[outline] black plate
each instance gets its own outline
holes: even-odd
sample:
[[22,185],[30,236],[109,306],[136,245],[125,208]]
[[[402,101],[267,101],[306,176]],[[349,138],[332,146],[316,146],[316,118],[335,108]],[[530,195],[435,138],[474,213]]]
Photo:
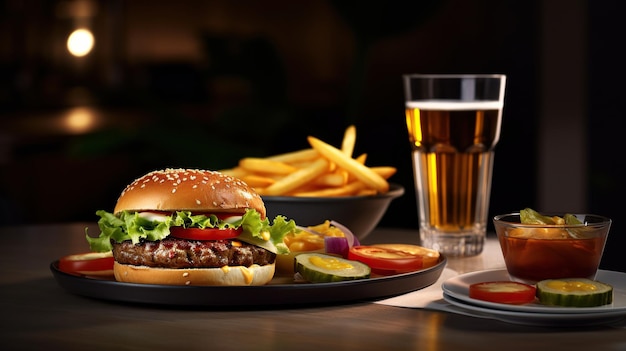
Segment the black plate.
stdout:
[[180,306],[228,307],[247,306],[259,307],[343,303],[385,298],[421,289],[433,284],[440,276],[446,264],[446,258],[441,256],[439,263],[431,268],[415,272],[367,279],[340,282],[311,284],[305,283],[283,283],[279,277],[267,285],[261,286],[176,286],[124,283],[109,280],[95,279],[65,273],[58,269],[58,261],[51,262],[50,267],[53,275],[60,286],[70,293],[95,298],[120,302]]

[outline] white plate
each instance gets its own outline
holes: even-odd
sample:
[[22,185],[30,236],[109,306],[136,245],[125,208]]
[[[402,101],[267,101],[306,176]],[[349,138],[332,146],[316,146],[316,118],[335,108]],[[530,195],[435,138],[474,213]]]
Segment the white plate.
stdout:
[[503,304],[490,302],[474,299],[469,297],[469,286],[474,283],[503,280],[507,282],[510,278],[506,270],[487,270],[460,275],[447,280],[442,284],[442,288],[446,296],[456,299],[456,304],[463,303],[466,308],[469,305],[486,309],[491,312],[495,310],[501,310],[509,312],[513,312],[558,315],[583,315],[588,314],[593,315],[616,314],[626,316],[626,273],[599,270],[597,275],[596,280],[612,285],[614,289],[613,304],[595,307],[568,307],[548,306],[537,303],[532,303],[520,305]]
[[584,326],[615,325],[615,327],[622,328],[626,326],[626,312],[620,311],[608,310],[598,313],[582,313],[578,314],[570,313],[547,313],[525,312],[511,311],[488,308],[470,304],[450,296],[444,292],[443,297],[448,304],[440,306],[439,310],[475,317],[497,320],[509,323],[532,326],[555,327],[579,327]]

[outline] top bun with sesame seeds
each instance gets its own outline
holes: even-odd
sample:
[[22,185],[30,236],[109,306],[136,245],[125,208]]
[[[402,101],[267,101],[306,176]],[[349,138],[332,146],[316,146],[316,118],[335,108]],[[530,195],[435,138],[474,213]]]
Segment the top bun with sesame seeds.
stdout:
[[122,191],[112,213],[102,210],[95,212],[101,219],[97,222],[101,232],[97,238],[86,236],[93,252],[112,252],[114,260],[113,273],[117,281],[148,284],[179,285],[264,285],[274,277],[276,254],[285,254],[289,251],[283,241],[286,234],[296,231],[295,222],[279,215],[271,222],[266,216],[266,209],[260,196],[242,180],[213,171],[192,169],[167,169],[151,172],[133,181]]
[[261,219],[266,217],[266,209],[260,196],[244,182],[236,178],[213,171],[190,169],[166,169],[151,172],[137,179],[126,187],[120,196],[114,210],[115,214],[125,211],[178,211],[182,210],[208,212],[244,213],[249,208],[254,209],[261,214]]

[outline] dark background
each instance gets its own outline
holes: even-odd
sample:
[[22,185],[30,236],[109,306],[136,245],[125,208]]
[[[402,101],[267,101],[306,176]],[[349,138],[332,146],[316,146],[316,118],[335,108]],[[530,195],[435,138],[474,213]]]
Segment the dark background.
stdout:
[[[626,7],[621,1],[555,1],[549,12],[541,1],[490,0],[364,1],[217,1],[97,1],[0,0],[0,225],[94,220],[96,209],[111,209],[125,184],[149,171],[166,167],[230,168],[243,156],[261,156],[307,148],[306,135],[313,135],[338,146],[347,125],[357,125],[356,153],[367,152],[369,165],[394,165],[399,171],[391,180],[406,187],[406,194],[392,204],[381,225],[392,227],[418,228],[410,151],[404,120],[401,74],[408,73],[507,73],[507,92],[501,138],[497,147],[490,211],[492,215],[532,207],[539,210],[586,211],[609,216],[615,220],[602,268],[626,271],[625,260],[620,259],[625,217],[623,174],[620,139],[624,117],[620,105],[625,58],[619,49],[624,33],[622,15]],[[558,91],[582,80],[582,101],[571,101],[582,109],[581,135],[569,135],[542,129],[553,116],[545,114],[545,80],[549,75],[545,54],[560,51],[545,49],[546,34],[558,31],[571,43],[583,43],[580,56],[570,57],[563,53],[555,60],[564,74],[549,86]],[[540,160],[548,145],[579,138],[585,153],[557,154],[558,162],[583,164],[583,184],[575,183],[569,191],[581,194],[582,205],[552,197],[547,203],[540,192],[546,177],[567,182],[572,176],[568,169],[546,171]],[[72,58],[65,49],[65,38],[76,25],[88,25],[97,36],[94,51],[83,59]],[[560,17],[573,7],[582,8],[582,22],[564,23]],[[73,127],[67,126],[70,115],[83,114],[92,123]],[[570,123],[567,115],[560,117],[565,129]]]

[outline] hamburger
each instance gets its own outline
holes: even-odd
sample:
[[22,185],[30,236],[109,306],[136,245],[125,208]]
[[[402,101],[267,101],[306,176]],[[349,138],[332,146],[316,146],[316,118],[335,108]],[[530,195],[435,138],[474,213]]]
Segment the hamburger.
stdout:
[[274,277],[276,255],[289,253],[283,241],[284,236],[296,229],[295,222],[279,215],[270,224],[262,198],[242,180],[213,171],[190,169],[166,169],[151,172],[135,180],[124,189],[119,197],[112,213],[102,210],[95,212],[99,217],[100,236],[93,238],[86,232],[86,238],[94,252],[112,252],[114,259],[113,271],[116,280],[122,282],[173,285],[264,285]]

